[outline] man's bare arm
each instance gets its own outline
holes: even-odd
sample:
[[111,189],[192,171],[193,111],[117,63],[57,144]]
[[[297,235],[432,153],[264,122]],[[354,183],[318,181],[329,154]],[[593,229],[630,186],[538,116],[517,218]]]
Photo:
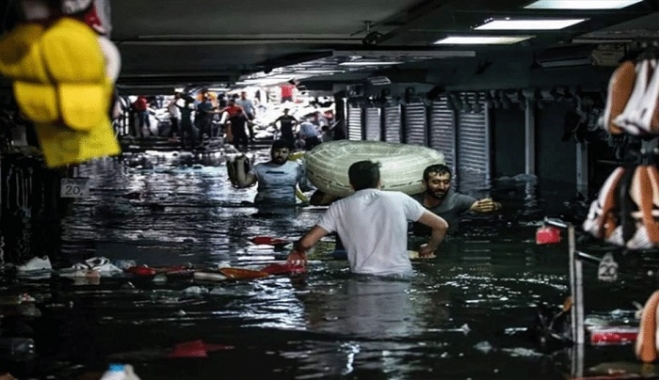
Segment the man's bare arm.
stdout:
[[503,207],[499,202],[495,202],[490,198],[484,198],[473,203],[470,209],[470,211],[481,213],[487,213],[499,210]]
[[302,265],[306,266],[307,262],[306,252],[317,243],[320,239],[328,234],[329,232],[320,227],[321,226],[316,225],[308,232],[301,238],[296,242],[293,249],[289,255],[287,259],[287,263],[294,265]]
[[419,254],[422,256],[429,255],[436,251],[440,244],[444,239],[448,230],[448,223],[444,219],[429,211],[425,211],[419,219],[418,222],[431,228],[432,232],[428,243],[419,250]]
[[236,180],[238,187],[247,187],[251,186],[257,182],[255,175],[251,173],[245,173],[245,168],[244,163],[247,158],[244,156],[236,158]]

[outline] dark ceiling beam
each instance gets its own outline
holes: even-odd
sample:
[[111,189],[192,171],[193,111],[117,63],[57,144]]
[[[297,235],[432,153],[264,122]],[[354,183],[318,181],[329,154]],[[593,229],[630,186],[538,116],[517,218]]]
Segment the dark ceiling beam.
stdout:
[[256,65],[265,70],[304,63],[305,62],[326,58],[332,56],[332,49],[318,49],[313,52],[307,52],[284,55],[261,62]]
[[401,14],[397,15],[378,24],[390,25],[393,24],[400,24],[397,28],[385,34],[377,39],[378,44],[384,43],[399,35],[420,24],[424,20],[439,13],[444,11],[448,8],[453,8],[448,4],[447,0],[430,0],[422,3],[418,6],[408,10]]
[[213,45],[217,46],[230,45],[257,45],[280,44],[330,44],[334,45],[357,44],[361,43],[362,38],[324,38],[318,37],[316,38],[253,38],[249,39],[245,38],[235,38],[193,39],[170,39],[148,40],[137,39],[123,40],[114,40],[113,42],[118,46],[206,46]]
[[237,76],[232,72],[230,73],[224,72],[222,73],[168,73],[148,75],[120,75],[117,81],[117,86],[133,86],[156,85],[182,85],[192,83],[228,83],[237,80]]

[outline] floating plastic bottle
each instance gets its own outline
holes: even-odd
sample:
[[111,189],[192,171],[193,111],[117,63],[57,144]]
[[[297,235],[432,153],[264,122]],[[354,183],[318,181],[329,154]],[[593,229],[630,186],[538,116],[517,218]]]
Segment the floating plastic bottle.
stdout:
[[113,363],[108,366],[108,370],[103,374],[100,380],[140,380],[138,376],[134,372],[132,365],[122,364]]

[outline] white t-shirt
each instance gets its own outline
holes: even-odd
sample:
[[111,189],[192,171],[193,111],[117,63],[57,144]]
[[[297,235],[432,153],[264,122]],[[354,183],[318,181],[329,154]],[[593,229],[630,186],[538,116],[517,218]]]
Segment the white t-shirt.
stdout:
[[168,111],[170,115],[170,118],[180,119],[181,117],[180,111],[175,101],[171,100],[167,106]]
[[407,274],[411,273],[411,264],[407,250],[407,235],[408,221],[418,221],[425,211],[421,204],[409,196],[401,192],[383,191],[376,189],[363,189],[350,196],[335,202],[330,206],[317,225],[329,232],[337,232],[346,248],[352,273],[382,275]]

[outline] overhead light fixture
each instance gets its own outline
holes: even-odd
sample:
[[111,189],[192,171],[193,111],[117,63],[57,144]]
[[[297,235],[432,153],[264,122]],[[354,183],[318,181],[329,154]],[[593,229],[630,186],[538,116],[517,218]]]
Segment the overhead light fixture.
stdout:
[[304,70],[296,71],[296,75],[301,74],[309,74],[318,75],[320,74],[325,75],[329,75],[337,73],[343,73],[344,71],[345,70],[325,69],[311,69],[309,70]]
[[366,78],[370,85],[377,86],[384,85],[388,85],[392,83],[390,79],[388,77],[384,76],[376,76],[372,77]]
[[535,55],[534,61],[542,68],[552,68],[578,66],[586,65],[593,66],[592,49],[581,46],[567,46],[565,47],[549,48]]
[[391,65],[395,65],[403,63],[404,62],[394,61],[347,61],[339,64],[339,65],[344,66],[376,66]]
[[238,83],[247,85],[251,84],[258,85],[271,85],[278,84],[286,82],[286,80],[284,79],[272,78],[258,78],[254,79],[246,79],[236,83],[238,84]]
[[465,45],[469,44],[474,45],[483,44],[512,44],[527,40],[535,36],[451,36],[437,41],[436,40],[435,44],[451,45]]
[[490,20],[484,24],[475,28],[477,30],[560,30],[585,21],[587,19],[513,19],[508,18],[504,19],[494,19]]
[[644,0],[539,0],[525,7],[525,9],[562,9],[585,10],[621,9],[643,1]]

